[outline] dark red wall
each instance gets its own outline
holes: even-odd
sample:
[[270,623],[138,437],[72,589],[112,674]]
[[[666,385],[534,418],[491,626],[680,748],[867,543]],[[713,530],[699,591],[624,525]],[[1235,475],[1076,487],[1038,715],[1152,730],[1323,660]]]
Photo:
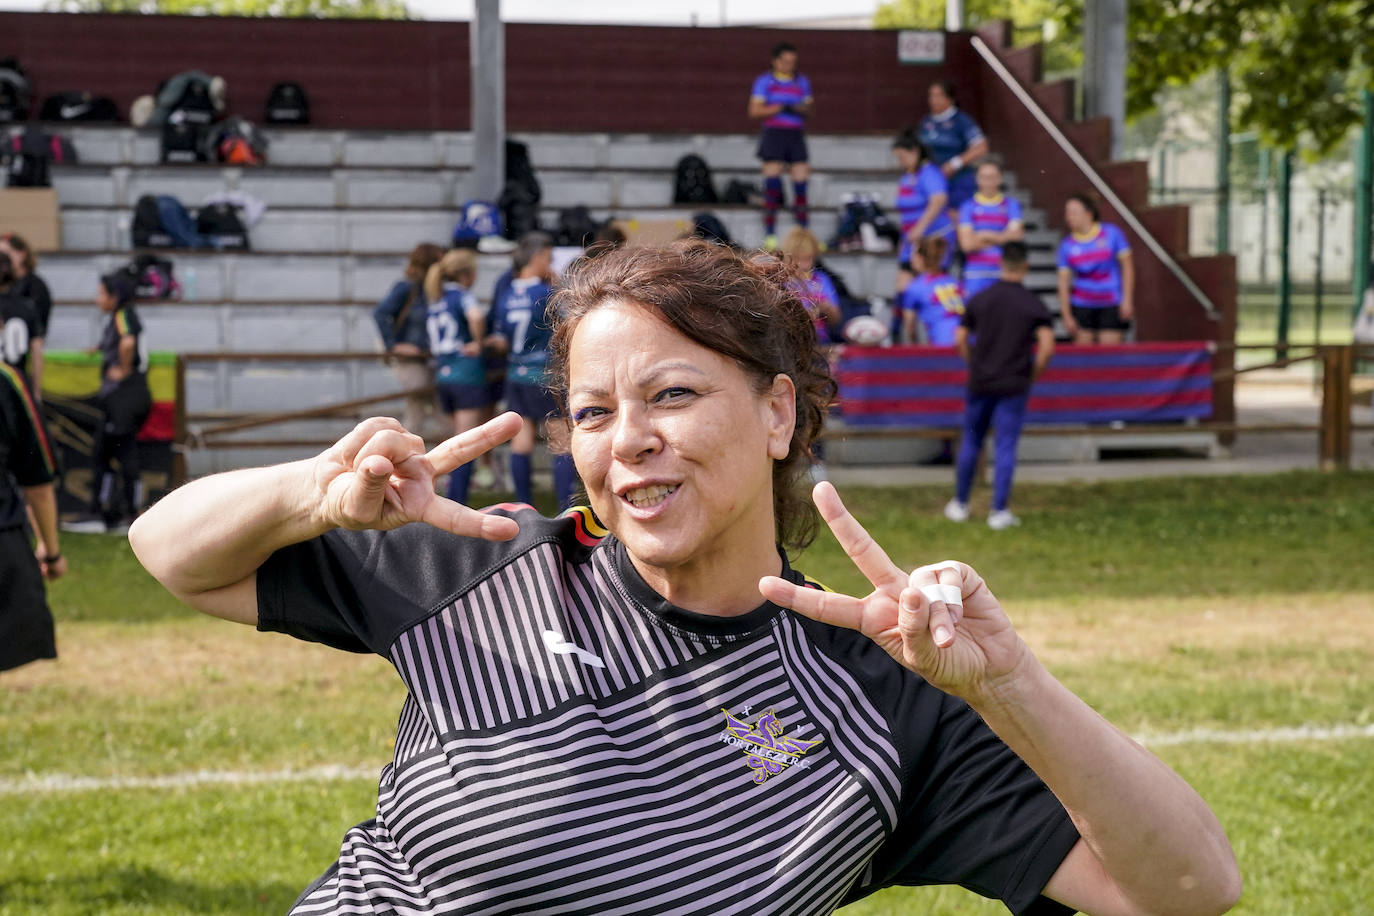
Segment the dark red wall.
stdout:
[[[113,98],[126,114],[129,103],[175,71],[198,68],[226,77],[233,112],[258,119],[270,85],[289,78],[307,87],[316,125],[341,128],[468,129],[470,116],[468,27],[466,23],[266,19],[85,14],[0,13],[0,57],[14,55],[30,73],[40,98],[61,90],[86,89]],[[744,114],[751,80],[767,68],[769,48],[786,39],[800,47],[801,68],[813,82],[818,106],[810,128],[818,132],[890,132],[925,113],[925,87],[940,75],[964,82],[975,62],[966,37],[951,36],[947,64],[941,68],[898,65],[895,32],[585,26],[509,24],[506,29],[508,127],[513,130],[737,133],[754,129]]]

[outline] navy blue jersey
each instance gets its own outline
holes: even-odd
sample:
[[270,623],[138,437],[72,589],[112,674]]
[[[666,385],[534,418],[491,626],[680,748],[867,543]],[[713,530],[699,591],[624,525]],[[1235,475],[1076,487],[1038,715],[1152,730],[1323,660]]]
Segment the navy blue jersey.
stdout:
[[504,337],[509,345],[507,378],[513,382],[536,385],[543,384],[552,329],[551,315],[546,313],[552,293],[551,286],[539,278],[515,278],[493,307],[493,330]]
[[470,290],[456,284],[446,284],[441,299],[427,306],[427,325],[430,351],[435,359],[437,382],[444,384],[481,385],[486,377],[482,355],[463,352],[475,340],[467,316],[468,312],[478,307],[475,297]]

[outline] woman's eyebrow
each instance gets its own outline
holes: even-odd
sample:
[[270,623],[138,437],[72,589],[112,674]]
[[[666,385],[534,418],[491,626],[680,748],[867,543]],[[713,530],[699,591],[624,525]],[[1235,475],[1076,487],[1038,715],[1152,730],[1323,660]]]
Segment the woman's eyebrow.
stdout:
[[[673,371],[685,371],[704,378],[711,377],[707,371],[689,362],[683,361],[670,361],[650,367],[636,378],[636,385],[648,387],[662,376]],[[599,385],[584,383],[571,386],[569,390],[569,396],[606,397],[610,396],[610,391]]]

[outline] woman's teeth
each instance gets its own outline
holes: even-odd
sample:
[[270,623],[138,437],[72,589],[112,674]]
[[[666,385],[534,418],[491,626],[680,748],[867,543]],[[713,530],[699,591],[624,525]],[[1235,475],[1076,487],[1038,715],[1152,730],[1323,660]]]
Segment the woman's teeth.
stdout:
[[637,508],[649,508],[661,502],[676,490],[676,486],[657,485],[633,489],[627,492],[624,498]]

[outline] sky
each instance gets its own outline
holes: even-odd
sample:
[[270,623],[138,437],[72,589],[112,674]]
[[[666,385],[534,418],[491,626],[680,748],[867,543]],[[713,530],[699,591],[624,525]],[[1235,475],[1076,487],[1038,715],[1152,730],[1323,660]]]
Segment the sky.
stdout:
[[[871,15],[879,0],[690,0],[662,0],[658,2],[637,0],[503,0],[502,16],[509,21],[683,25],[715,26],[721,24],[744,25],[773,22]],[[413,12],[426,19],[471,19],[473,0],[406,0]],[[46,0],[0,0],[0,9],[42,11]]]

